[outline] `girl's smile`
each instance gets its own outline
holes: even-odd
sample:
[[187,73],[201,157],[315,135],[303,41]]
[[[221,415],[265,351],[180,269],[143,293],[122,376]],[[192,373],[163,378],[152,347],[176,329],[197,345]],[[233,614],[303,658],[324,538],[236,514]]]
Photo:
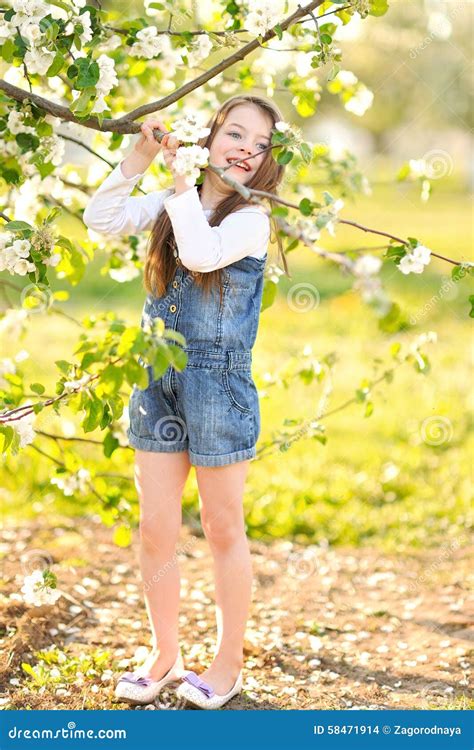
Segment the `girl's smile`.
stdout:
[[233,173],[240,182],[246,183],[258,169],[264,157],[264,154],[255,156],[259,151],[263,151],[270,143],[272,122],[270,117],[253,104],[241,104],[233,108],[228,114],[225,121],[219,129],[210,147],[210,161],[218,166],[228,166],[234,162],[252,155],[252,159],[231,167],[229,171]]

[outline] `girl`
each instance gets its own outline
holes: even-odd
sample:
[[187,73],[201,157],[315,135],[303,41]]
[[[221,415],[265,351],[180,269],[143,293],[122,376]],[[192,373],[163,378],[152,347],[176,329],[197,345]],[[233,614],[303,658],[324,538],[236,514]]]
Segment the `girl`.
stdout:
[[[149,365],[149,387],[141,389],[134,387],[130,400],[129,444],[135,448],[135,481],[140,503],[140,562],[153,647],[148,659],[135,673],[125,673],[116,684],[116,697],[131,703],[151,703],[165,683],[182,678],[177,694],[201,708],[219,708],[242,689],[243,645],[252,587],[251,561],[243,514],[244,484],[260,430],[259,401],[251,373],[251,351],[257,334],[270,221],[263,208],[248,201],[208,169],[201,185],[190,188],[172,169],[178,141],[167,133],[159,144],[153,136],[153,128],[166,129],[161,121],[153,118],[141,124],[141,135],[132,152],[114,169],[92,197],[84,213],[85,225],[105,234],[130,234],[152,229],[143,277],[147,294],[141,323],[160,316],[166,327],[181,332],[186,339],[187,365],[181,373],[171,367],[155,382]],[[196,467],[202,527],[213,554],[218,641],[213,663],[199,675],[184,670],[178,637],[180,580],[175,551],[181,524],[181,497],[191,465]],[[208,123],[210,133],[198,143],[209,150],[211,164],[228,168],[227,174],[247,186],[275,193],[284,172],[269,150],[260,154],[270,143],[272,127],[283,117],[271,101],[255,96],[237,96],[224,102]],[[174,177],[174,189],[153,192],[141,198],[129,195],[160,150]],[[231,167],[232,161],[255,155],[246,162]],[[279,241],[281,257],[286,271],[286,261]]]

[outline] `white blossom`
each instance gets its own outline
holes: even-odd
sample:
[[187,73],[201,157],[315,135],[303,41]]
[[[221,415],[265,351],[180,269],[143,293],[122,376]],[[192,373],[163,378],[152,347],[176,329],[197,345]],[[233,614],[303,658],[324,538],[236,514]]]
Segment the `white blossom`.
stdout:
[[404,275],[408,275],[410,273],[416,273],[418,274],[423,272],[425,266],[429,264],[431,259],[431,250],[422,245],[418,245],[401,258],[397,267]]
[[356,276],[369,276],[377,274],[380,270],[382,263],[381,259],[373,255],[365,254],[357,259],[354,265],[354,272]]
[[281,0],[252,0],[248,7],[250,12],[246,15],[245,22],[245,26],[248,31],[255,36],[264,35],[268,30],[276,25],[283,12],[284,4]]
[[30,250],[31,246],[29,240],[20,240],[16,239],[11,245],[0,247],[0,271],[8,270],[11,275],[16,274],[23,276],[35,270],[35,264],[27,260],[30,254]]
[[25,603],[35,606],[40,606],[49,604],[53,604],[60,598],[61,594],[57,589],[52,588],[46,584],[41,570],[34,570],[33,573],[24,578],[24,583],[21,589]]
[[23,112],[15,110],[11,110],[8,116],[7,122],[7,126],[9,130],[12,134],[25,133],[30,133],[34,134],[36,132],[33,127],[24,125],[23,122],[25,114]]
[[[20,447],[22,448],[33,442],[35,436],[35,432],[33,427],[33,423],[36,417],[37,416],[33,412],[22,416],[19,420],[14,420],[9,423],[19,435],[20,439]],[[23,405],[31,405],[30,400]]]
[[287,133],[291,132],[291,125],[283,121],[277,121],[274,126],[276,130],[277,130],[283,133]]
[[16,370],[16,366],[14,362],[11,358],[4,358],[0,360],[0,388],[5,389],[9,388],[9,384],[7,380],[2,376],[8,374],[15,374]]
[[37,46],[39,42],[41,42],[43,35],[39,24],[35,23],[27,23],[22,27],[21,32],[21,36],[27,40],[32,46]]
[[374,99],[374,94],[363,84],[360,83],[355,93],[344,105],[346,110],[358,116],[363,116],[367,110],[371,107]]
[[193,113],[189,113],[174,122],[171,131],[178,140],[183,143],[196,143],[210,133],[210,128],[204,126],[197,115]]
[[320,237],[320,231],[316,225],[315,220],[308,217],[298,217],[296,224],[296,228],[300,230],[304,235],[305,238],[312,242],[316,242]]
[[112,430],[112,435],[119,441],[119,445],[123,447],[127,447],[128,443],[127,431],[129,427],[129,410],[126,405],[121,416],[118,420],[113,423]]
[[72,496],[75,492],[85,493],[88,488],[88,480],[90,480],[90,473],[87,469],[81,468],[77,472],[67,476],[62,475],[62,476],[53,477],[50,481],[60,489],[62,490],[65,496]]
[[103,111],[108,108],[105,102],[105,98],[110,92],[112,88],[118,84],[118,78],[117,78],[114,66],[115,65],[114,60],[105,54],[101,54],[97,60],[99,67],[99,80],[96,85],[96,89],[98,97],[91,111],[94,113]]
[[195,181],[199,177],[200,171],[199,167],[207,166],[209,154],[209,150],[196,145],[185,147],[180,147],[177,149],[176,156],[173,163],[173,168],[176,174],[180,176],[184,176],[186,184],[191,187],[195,185]]
[[63,139],[53,133],[52,135],[42,139],[41,147],[46,153],[44,160],[46,162],[51,161],[51,163],[58,167],[61,164],[65,150],[65,143]]
[[266,277],[274,283],[277,284],[279,281],[279,277],[285,272],[280,267],[272,263],[267,265],[268,266],[265,272]]
[[86,11],[86,12],[77,17],[79,21],[83,27],[83,31],[80,35],[80,40],[83,45],[92,40],[93,36],[91,25],[91,20],[90,11]]
[[16,30],[12,23],[10,21],[6,21],[2,16],[0,19],[0,42],[4,43],[3,40],[7,39],[12,36],[13,36]]
[[19,258],[15,263],[13,269],[13,273],[22,276],[26,275],[26,274],[35,270],[35,264],[26,260],[27,259]]
[[109,38],[101,42],[99,46],[102,52],[114,51],[122,44],[122,40],[120,36],[116,34],[112,34]]
[[344,202],[341,198],[331,203],[327,206],[325,210],[326,214],[331,217],[329,221],[325,224],[325,227],[329,233],[333,236],[335,236],[335,224],[337,223],[339,211],[344,207]]
[[338,72],[334,79],[334,80],[338,81],[345,87],[349,87],[354,86],[358,83],[358,79],[352,71],[342,69]]
[[150,26],[139,31],[136,35],[136,40],[132,46],[129,53],[133,57],[142,57],[148,59],[155,57],[159,54],[168,52],[168,47],[167,42],[165,39],[165,35],[158,35],[158,30],[156,26]]
[[80,379],[68,381],[65,381],[63,385],[65,390],[70,392],[81,387],[89,382],[91,376],[88,374],[84,374]]
[[201,62],[207,58],[211,51],[213,46],[211,39],[206,33],[198,36],[189,50],[184,50],[187,58],[189,67],[196,67]]
[[0,321],[0,333],[18,339],[26,329],[25,323],[28,316],[28,311],[22,308],[18,309],[14,308],[8,308]]
[[45,74],[52,63],[54,58],[54,53],[42,48],[34,47],[26,52],[24,59],[24,62],[29,73],[37,73],[41,75]]
[[130,281],[140,275],[140,271],[136,265],[131,261],[125,261],[123,265],[119,268],[110,268],[108,273],[111,278],[117,282],[122,283]]

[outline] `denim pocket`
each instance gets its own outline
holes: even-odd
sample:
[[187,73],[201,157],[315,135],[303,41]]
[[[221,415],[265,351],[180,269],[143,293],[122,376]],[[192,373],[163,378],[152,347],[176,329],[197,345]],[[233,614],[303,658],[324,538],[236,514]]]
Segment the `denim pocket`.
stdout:
[[230,401],[234,407],[243,413],[247,414],[252,412],[252,390],[254,387],[251,374],[243,370],[235,369],[224,369],[222,372],[222,378],[225,391],[228,396]]

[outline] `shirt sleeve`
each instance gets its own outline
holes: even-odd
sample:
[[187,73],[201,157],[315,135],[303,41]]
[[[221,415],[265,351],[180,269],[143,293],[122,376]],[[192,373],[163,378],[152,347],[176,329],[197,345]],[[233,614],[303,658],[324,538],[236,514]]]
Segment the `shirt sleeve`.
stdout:
[[113,235],[126,234],[134,234],[140,231],[151,229],[159,213],[163,207],[164,200],[173,191],[169,189],[158,191],[153,191],[143,196],[131,197],[130,193],[145,173],[139,173],[127,179],[121,171],[121,161],[110,173],[89,200],[83,214],[83,220],[86,226],[100,233]]
[[193,272],[209,272],[224,267],[249,255],[256,257],[263,257],[267,250],[270,233],[270,222],[268,216],[258,207],[249,206],[230,214],[223,219],[219,226],[211,227],[205,217],[196,186],[177,195],[170,195],[163,202],[171,221],[180,259],[184,266]]

